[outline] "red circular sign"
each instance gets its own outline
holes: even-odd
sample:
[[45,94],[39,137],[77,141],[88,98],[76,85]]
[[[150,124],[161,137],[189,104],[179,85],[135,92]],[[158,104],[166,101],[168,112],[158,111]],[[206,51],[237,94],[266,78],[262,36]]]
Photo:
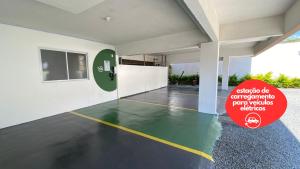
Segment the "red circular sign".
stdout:
[[228,114],[235,123],[242,127],[255,129],[256,128],[260,128],[270,124],[279,119],[284,113],[286,109],[287,105],[287,101],[285,95],[279,90],[273,86],[259,80],[249,80],[242,83],[235,88],[230,94],[227,99],[226,104],[226,110]]

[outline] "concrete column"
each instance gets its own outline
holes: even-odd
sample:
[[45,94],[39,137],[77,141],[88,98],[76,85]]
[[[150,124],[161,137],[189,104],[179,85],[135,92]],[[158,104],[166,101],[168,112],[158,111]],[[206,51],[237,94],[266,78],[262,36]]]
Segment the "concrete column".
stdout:
[[230,57],[228,56],[224,56],[223,62],[222,79],[222,90],[228,90],[229,73],[230,59]]
[[218,77],[218,73],[219,51],[219,42],[209,42],[211,43],[207,43],[201,44],[200,61],[200,71],[199,92],[198,111],[204,113],[213,114],[217,114],[216,110],[217,108],[217,97]]

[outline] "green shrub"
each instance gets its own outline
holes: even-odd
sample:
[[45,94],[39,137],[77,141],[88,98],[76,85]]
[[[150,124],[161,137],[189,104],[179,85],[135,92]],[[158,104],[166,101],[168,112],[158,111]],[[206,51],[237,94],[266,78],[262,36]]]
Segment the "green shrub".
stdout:
[[[287,76],[282,74],[276,78],[273,77],[273,73],[271,72],[269,72],[265,74],[258,74],[253,76],[253,75],[248,74],[240,78],[239,83],[241,83],[245,81],[246,80],[256,79],[257,80],[261,80],[265,82],[278,88],[300,88],[300,78],[290,78]],[[235,83],[235,79],[234,78],[234,82],[228,83],[230,84]]]
[[291,86],[291,87],[296,88],[300,88],[300,78],[293,78],[290,80]]
[[247,74],[245,75],[244,76],[240,78],[239,83],[241,83],[247,80],[250,80],[254,78],[249,74]]
[[273,77],[273,73],[271,72],[269,72],[265,74],[263,78],[263,82],[264,80],[265,82],[270,84],[273,85],[274,85],[275,82]]
[[178,82],[179,76],[177,75],[170,75],[169,78],[169,83],[172,84],[176,84]]
[[[259,74],[255,75],[247,74],[240,78],[235,74],[229,77],[229,86],[236,86],[245,81],[248,80],[254,79],[261,80],[278,88],[300,88],[300,78],[290,78],[285,75],[282,74],[276,78],[274,78],[272,72],[269,72],[265,74]],[[180,75],[169,75],[169,82],[170,84],[189,85],[193,85],[193,81],[196,81],[196,84],[199,84],[199,75],[182,76],[180,79]],[[218,83],[222,81],[222,79],[219,75],[218,79]]]
[[288,88],[293,87],[291,84],[291,80],[285,75],[284,74],[280,74],[280,75],[279,77],[275,79],[274,86],[278,87],[279,88]]
[[229,78],[229,86],[237,86],[240,82],[237,75],[235,73],[233,76],[232,74]]
[[251,79],[254,79],[261,80],[269,84],[276,86],[276,82],[273,77],[273,73],[271,72],[269,72],[265,74],[258,74],[254,76],[251,76]]
[[172,84],[188,85],[192,85],[194,84],[193,81],[197,82],[195,83],[198,84],[199,84],[199,76],[197,75],[182,76],[181,79],[179,75],[170,75],[169,78],[169,83]]

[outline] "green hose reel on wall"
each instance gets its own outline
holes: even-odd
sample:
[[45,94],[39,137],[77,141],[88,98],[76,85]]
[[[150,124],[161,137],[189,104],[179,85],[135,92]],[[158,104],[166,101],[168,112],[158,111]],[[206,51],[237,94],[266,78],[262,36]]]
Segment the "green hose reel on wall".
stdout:
[[112,91],[116,90],[117,86],[116,71],[116,52],[110,49],[104,49],[98,53],[94,61],[93,66],[93,70],[94,78],[98,86],[102,89],[106,91]]

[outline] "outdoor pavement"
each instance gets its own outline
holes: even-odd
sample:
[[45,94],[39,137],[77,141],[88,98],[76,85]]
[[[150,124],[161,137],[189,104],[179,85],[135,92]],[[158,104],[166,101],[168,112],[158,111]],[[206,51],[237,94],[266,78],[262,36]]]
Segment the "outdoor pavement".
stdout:
[[236,126],[227,116],[221,116],[220,120],[222,123],[223,130],[221,138],[216,143],[213,155],[215,162],[214,169],[300,169],[300,142],[299,144],[300,136],[300,89],[282,89],[288,100],[288,107],[286,112],[281,119],[271,125],[261,129],[246,129]]

